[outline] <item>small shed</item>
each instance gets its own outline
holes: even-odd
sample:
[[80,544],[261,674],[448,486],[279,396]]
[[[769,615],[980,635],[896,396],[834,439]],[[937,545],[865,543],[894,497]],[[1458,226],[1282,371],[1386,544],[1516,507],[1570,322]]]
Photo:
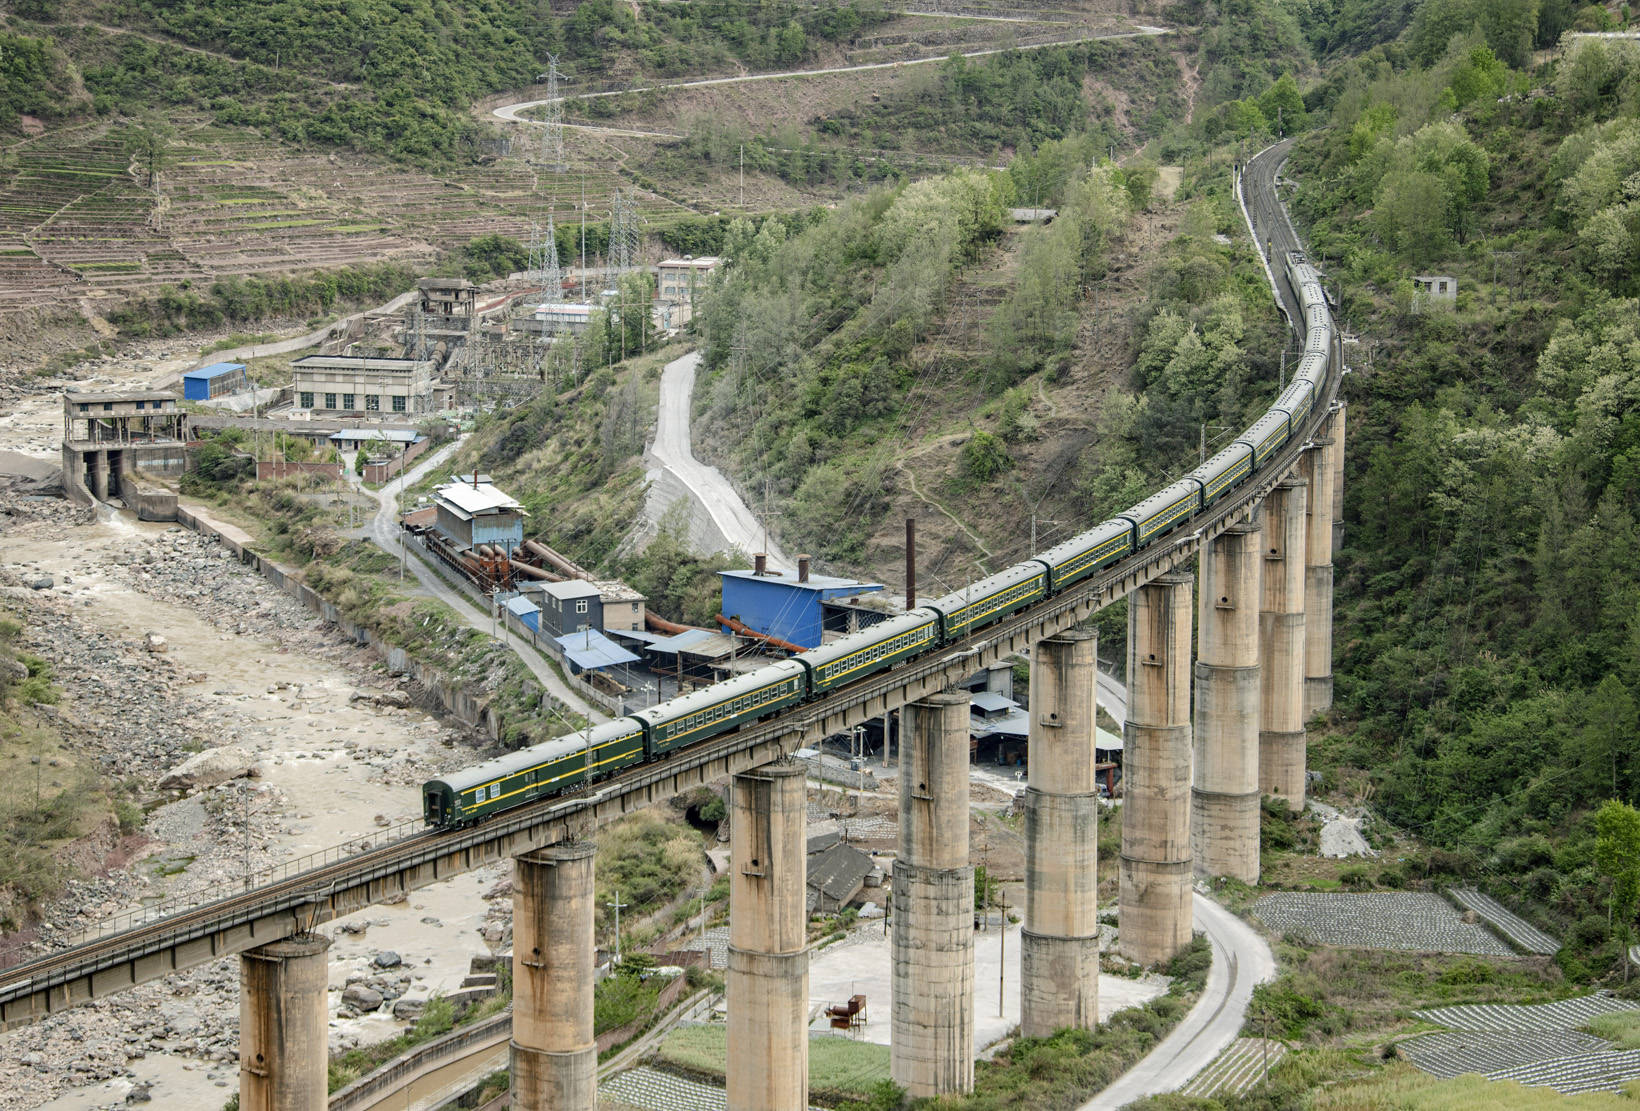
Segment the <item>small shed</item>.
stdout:
[[249,388],[246,364],[222,362],[188,371],[182,376],[184,388],[184,400],[203,401],[238,393]]
[[574,674],[638,662],[639,657],[616,644],[601,633],[590,628],[554,638]]
[[809,912],[837,913],[857,896],[875,865],[869,855],[845,843],[835,843],[820,851],[811,853],[807,861],[807,903]]
[[718,680],[713,670],[714,666],[733,657],[735,648],[732,638],[703,629],[691,629],[648,645],[646,649],[656,657],[654,671],[675,675],[681,684],[706,685]]
[[556,637],[589,629],[602,632],[603,620],[600,592],[594,583],[576,579],[563,582],[546,583],[542,587],[542,631]]
[[381,445],[399,454],[426,437],[419,432],[411,429],[348,428],[332,434],[328,439],[341,450],[354,450],[365,445]]
[[532,631],[539,632],[540,626],[540,607],[528,599],[521,596],[515,596],[504,603],[506,610]]

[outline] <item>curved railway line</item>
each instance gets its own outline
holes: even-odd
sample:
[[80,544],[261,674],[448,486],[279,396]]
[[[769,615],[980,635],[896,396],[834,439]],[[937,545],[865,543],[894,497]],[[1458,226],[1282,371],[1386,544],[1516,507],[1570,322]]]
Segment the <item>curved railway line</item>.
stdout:
[[[1296,433],[1246,481],[1194,516],[1174,536],[1166,537],[1053,596],[948,645],[718,736],[626,770],[588,789],[512,808],[467,829],[416,833],[267,884],[0,970],[0,1030],[25,1024],[97,997],[315,927],[377,902],[483,864],[592,832],[598,825],[651,802],[737,771],[749,770],[958,681],[972,672],[1075,624],[1157,576],[1194,559],[1201,544],[1245,517],[1291,470],[1332,407],[1342,368],[1335,366]],[[1259,248],[1278,260],[1301,245],[1275,193],[1275,174],[1289,147],[1284,142],[1252,158],[1239,182]],[[1295,306],[1287,308],[1290,321],[1301,321]]]

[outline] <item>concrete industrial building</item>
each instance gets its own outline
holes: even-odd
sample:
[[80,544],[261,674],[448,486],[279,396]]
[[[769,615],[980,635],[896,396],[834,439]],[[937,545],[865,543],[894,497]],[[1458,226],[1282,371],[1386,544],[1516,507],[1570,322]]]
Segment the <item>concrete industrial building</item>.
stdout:
[[187,413],[181,409],[175,392],[152,390],[117,392],[64,392],[63,485],[71,499],[84,504],[119,496],[144,519],[174,519],[176,495],[146,488],[137,478],[137,471],[174,476],[186,471]]
[[320,414],[349,413],[357,416],[402,417],[429,413],[433,410],[434,364],[432,360],[341,355],[311,355],[292,363],[297,408]]
[[644,630],[646,626],[646,597],[623,582],[616,580],[596,580],[593,584],[598,590],[602,613],[602,622],[599,627],[606,631]]
[[457,476],[456,481],[434,488],[435,530],[457,551],[466,551],[482,545],[500,548],[508,554],[522,544],[524,532],[523,518],[528,515],[518,502],[491,484],[486,476]]

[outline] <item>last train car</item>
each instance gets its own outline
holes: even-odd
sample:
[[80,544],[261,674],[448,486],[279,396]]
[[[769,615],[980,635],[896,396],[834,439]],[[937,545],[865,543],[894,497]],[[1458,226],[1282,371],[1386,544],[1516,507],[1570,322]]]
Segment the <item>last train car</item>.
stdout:
[[503,810],[579,787],[590,780],[597,780],[644,761],[644,730],[638,722],[629,716],[503,755],[423,784],[424,814],[427,825],[442,828],[466,825]]

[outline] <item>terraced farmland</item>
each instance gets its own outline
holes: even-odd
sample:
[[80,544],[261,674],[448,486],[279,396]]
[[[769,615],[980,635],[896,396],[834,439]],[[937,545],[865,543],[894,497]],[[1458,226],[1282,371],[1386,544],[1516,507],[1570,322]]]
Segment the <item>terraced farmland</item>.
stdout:
[[1483,1005],[1457,1006],[1414,1012],[1419,1019],[1449,1027],[1450,1031],[1422,1035],[1399,1043],[1397,1050],[1417,1067],[1443,1079],[1474,1072],[1495,1080],[1513,1080],[1526,1085],[1549,1087],[1565,1094],[1594,1091],[1616,1091],[1640,1076],[1640,1051],[1616,1049],[1611,1043],[1577,1029],[1601,1014],[1640,1009],[1607,993],[1537,1005]]
[[1217,1095],[1236,1095],[1247,1091],[1264,1078],[1266,1067],[1272,1068],[1286,1055],[1287,1047],[1278,1041],[1243,1036],[1234,1041],[1223,1053],[1179,1090],[1182,1095],[1201,1097]]
[[1437,894],[1414,892],[1334,893],[1280,892],[1258,899],[1252,912],[1275,931],[1315,943],[1344,947],[1474,954],[1505,957],[1516,955],[1511,949],[1479,923],[1465,923],[1455,909]]
[[[290,273],[396,259],[432,259],[438,251],[494,231],[523,239],[550,208],[562,222],[577,218],[583,187],[591,217],[601,218],[615,188],[629,185],[618,173],[611,152],[583,173],[543,175],[521,158],[462,168],[439,177],[333,152],[296,150],[247,131],[183,120],[160,168],[158,192],[149,189],[121,143],[103,126],[54,133],[13,146],[0,178],[0,314],[84,298],[118,297],[161,285],[261,273]],[[675,201],[640,193],[640,206],[652,220],[685,210]]]

